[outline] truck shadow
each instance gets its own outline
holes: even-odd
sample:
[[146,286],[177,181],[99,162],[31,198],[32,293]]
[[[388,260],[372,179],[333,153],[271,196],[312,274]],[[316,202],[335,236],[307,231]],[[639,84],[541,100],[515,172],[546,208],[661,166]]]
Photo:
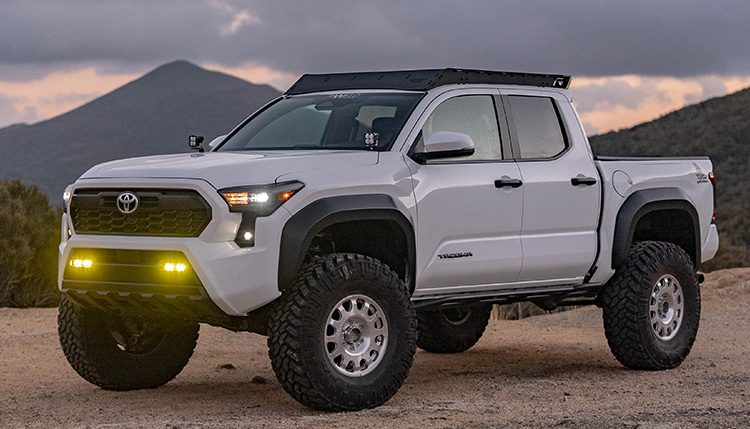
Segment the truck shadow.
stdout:
[[[246,415],[250,413],[277,414],[287,417],[313,416],[321,414],[299,404],[286,394],[271,372],[269,362],[256,362],[248,368],[243,365],[232,371],[190,367],[174,381],[158,389],[123,392],[105,391],[84,383],[72,384],[47,400],[64,407],[67,402],[85,397],[89,407],[111,409],[114,403],[122,418],[147,415],[174,416],[180,420],[190,415],[207,419],[222,418],[226,413]],[[604,380],[615,375],[628,374],[608,354],[608,350],[572,345],[563,349],[544,346],[538,343],[509,347],[488,347],[480,345],[464,353],[452,355],[442,355],[419,352],[407,383],[389,404],[397,404],[414,396],[425,404],[437,403],[451,397],[461,398],[456,386],[481,386],[489,391],[518,384],[545,381],[573,380],[583,375]],[[262,377],[261,383],[251,381],[257,374]]]

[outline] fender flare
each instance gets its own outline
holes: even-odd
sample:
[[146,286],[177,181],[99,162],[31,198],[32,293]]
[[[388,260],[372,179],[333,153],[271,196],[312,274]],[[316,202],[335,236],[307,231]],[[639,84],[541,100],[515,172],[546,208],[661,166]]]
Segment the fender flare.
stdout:
[[635,230],[638,223],[646,214],[662,210],[680,210],[686,212],[691,220],[695,241],[693,254],[688,255],[693,259],[696,269],[697,269],[701,259],[700,255],[701,249],[700,241],[701,237],[699,216],[694,206],[685,192],[678,188],[655,188],[637,191],[630,195],[621,206],[617,214],[612,249],[612,268],[614,269],[624,261],[633,242]]
[[[399,209],[391,196],[384,194],[364,194],[362,195],[349,195],[323,198],[310,203],[292,216],[285,224],[282,231],[279,257],[278,276],[278,288],[282,291],[292,285],[303,262],[306,252],[315,236],[329,226],[344,222],[362,220],[387,220],[395,222],[406,236],[409,277],[413,283],[415,277],[416,251],[414,228],[411,222]],[[407,285],[411,289],[413,285]]]

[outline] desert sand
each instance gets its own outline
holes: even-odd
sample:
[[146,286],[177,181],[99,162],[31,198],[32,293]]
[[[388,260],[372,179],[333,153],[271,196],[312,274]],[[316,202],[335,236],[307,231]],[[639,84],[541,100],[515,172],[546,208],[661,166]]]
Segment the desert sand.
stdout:
[[86,383],[68,366],[57,341],[55,309],[0,309],[0,427],[132,427],[157,428],[238,427],[363,428],[486,427],[634,427],[645,428],[750,427],[750,269],[734,269],[711,273],[702,287],[703,311],[700,332],[692,353],[682,366],[672,371],[642,372],[624,369],[611,357],[603,332],[600,309],[593,307],[517,321],[492,320],[481,342],[463,354],[446,356],[419,352],[407,382],[396,396],[380,408],[354,413],[321,413],[304,407],[288,397],[274,378],[266,352],[265,338],[254,334],[229,332],[202,325],[198,347],[188,367],[173,381],[160,389],[128,392],[108,392]]

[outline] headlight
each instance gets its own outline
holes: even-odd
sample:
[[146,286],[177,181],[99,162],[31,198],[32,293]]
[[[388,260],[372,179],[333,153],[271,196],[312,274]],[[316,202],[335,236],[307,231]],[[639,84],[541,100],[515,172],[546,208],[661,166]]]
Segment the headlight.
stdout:
[[294,194],[304,187],[303,183],[296,181],[260,186],[246,186],[226,188],[219,191],[232,212],[251,212],[258,216],[266,216],[272,213],[285,202],[289,200]]
[[218,191],[229,206],[230,212],[242,212],[242,220],[236,233],[235,242],[239,247],[253,247],[255,243],[255,221],[257,217],[267,216],[271,214],[303,188],[305,184],[296,181],[259,186],[245,186],[226,188]]
[[66,211],[69,203],[72,196],[72,185],[69,185],[64,191],[62,195],[63,201],[63,210]]

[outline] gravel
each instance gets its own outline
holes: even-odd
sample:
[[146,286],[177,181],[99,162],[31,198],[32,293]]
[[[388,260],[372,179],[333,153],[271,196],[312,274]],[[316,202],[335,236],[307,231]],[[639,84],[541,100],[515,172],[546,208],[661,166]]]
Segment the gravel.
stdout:
[[610,355],[603,333],[600,309],[588,308],[516,321],[492,321],[480,343],[466,353],[447,356],[419,352],[407,383],[391,401],[376,409],[353,413],[333,414],[317,412],[301,406],[286,395],[274,377],[266,353],[265,338],[252,334],[230,332],[204,325],[194,358],[176,380],[159,389],[128,392],[107,392],[86,383],[69,368],[56,340],[56,309],[0,309],[0,427],[104,427],[183,428],[216,427],[287,427],[314,428],[350,426],[359,428],[490,427],[592,427],[662,428],[745,427],[750,426],[750,269],[732,269],[709,274],[703,288],[703,318],[693,353],[679,369],[661,372],[640,372],[623,369]]

